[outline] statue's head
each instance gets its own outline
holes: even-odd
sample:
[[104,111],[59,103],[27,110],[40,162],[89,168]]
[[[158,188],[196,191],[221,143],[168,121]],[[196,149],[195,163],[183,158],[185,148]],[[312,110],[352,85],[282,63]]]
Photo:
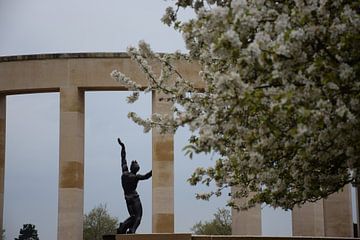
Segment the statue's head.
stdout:
[[130,171],[135,174],[139,171],[140,167],[137,161],[135,160],[134,159],[131,163],[130,167]]

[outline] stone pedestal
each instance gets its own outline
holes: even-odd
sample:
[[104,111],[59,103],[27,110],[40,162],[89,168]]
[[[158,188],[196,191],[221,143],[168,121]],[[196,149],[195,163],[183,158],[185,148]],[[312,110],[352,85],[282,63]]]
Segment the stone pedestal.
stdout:
[[83,239],[83,203],[84,195],[83,191],[84,183],[84,92],[78,91],[77,87],[60,88],[60,139],[59,160],[60,164],[59,169],[58,224],[58,240],[78,240]]
[[[173,153],[174,149],[173,138],[173,134],[160,134],[156,129],[152,129],[152,169],[153,173],[152,178],[152,233],[174,233],[174,158]],[[160,101],[159,99],[164,96],[159,96],[153,91],[152,102],[152,113],[168,113],[171,107],[171,104],[165,101]]]
[[103,236],[103,240],[191,240],[192,238],[191,234],[184,233],[174,234],[158,233],[160,234],[139,234],[119,235],[105,235]]
[[333,194],[326,199],[320,200],[315,203],[309,203],[302,205],[304,206],[294,208],[292,214],[293,236],[314,236],[337,237],[353,237],[352,209],[350,185],[344,187],[343,191]]
[[[291,240],[336,240],[341,239],[337,237],[288,237],[256,236],[222,235],[202,235],[180,234],[134,234],[130,235],[107,235],[103,236],[103,240]],[[349,238],[341,238],[343,240],[354,240],[354,238],[347,237]]]

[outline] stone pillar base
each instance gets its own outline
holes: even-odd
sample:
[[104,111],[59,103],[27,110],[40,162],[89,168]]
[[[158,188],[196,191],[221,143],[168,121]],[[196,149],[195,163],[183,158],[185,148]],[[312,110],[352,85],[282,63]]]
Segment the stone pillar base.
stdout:
[[103,240],[191,240],[192,238],[191,234],[183,233],[176,234],[168,233],[158,233],[154,234],[140,234],[116,235],[105,235],[103,236]]

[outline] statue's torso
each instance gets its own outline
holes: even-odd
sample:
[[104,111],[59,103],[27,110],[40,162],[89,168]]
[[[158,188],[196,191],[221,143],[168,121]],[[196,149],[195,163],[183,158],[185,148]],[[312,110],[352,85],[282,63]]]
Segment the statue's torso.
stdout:
[[136,190],[138,182],[139,181],[136,175],[136,174],[129,172],[124,172],[122,175],[121,179],[122,181],[122,185],[124,192],[126,198],[133,197],[137,197],[139,196]]

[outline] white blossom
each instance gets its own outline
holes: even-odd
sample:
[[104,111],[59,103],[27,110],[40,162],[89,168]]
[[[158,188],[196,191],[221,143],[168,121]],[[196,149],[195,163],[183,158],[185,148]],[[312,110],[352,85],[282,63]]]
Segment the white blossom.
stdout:
[[340,74],[340,78],[343,80],[347,80],[352,77],[353,77],[353,70],[348,64],[344,63],[339,66]]
[[133,81],[131,79],[121,72],[117,70],[113,70],[115,71],[112,71],[111,76],[112,78],[121,83],[126,85],[130,91],[136,91],[140,89],[141,87],[140,85]]
[[334,82],[330,82],[328,84],[327,82],[327,86],[329,87],[329,89],[335,90],[339,90],[339,88]]
[[288,15],[286,14],[283,14],[279,15],[275,23],[275,31],[279,33],[280,33],[287,29],[289,25],[289,21],[290,19]]
[[224,35],[228,41],[232,43],[233,47],[238,47],[240,48],[242,46],[242,42],[239,40],[239,36],[234,30],[230,29],[224,34]]
[[135,91],[137,92],[133,92],[132,95],[128,96],[127,99],[128,103],[133,103],[138,100],[139,96],[139,92]]
[[231,6],[234,10],[238,10],[246,7],[247,5],[247,0],[235,0],[231,1]]
[[300,41],[304,40],[305,35],[305,31],[304,33],[303,29],[297,29],[292,31],[291,32],[290,37],[294,39],[295,40]]

